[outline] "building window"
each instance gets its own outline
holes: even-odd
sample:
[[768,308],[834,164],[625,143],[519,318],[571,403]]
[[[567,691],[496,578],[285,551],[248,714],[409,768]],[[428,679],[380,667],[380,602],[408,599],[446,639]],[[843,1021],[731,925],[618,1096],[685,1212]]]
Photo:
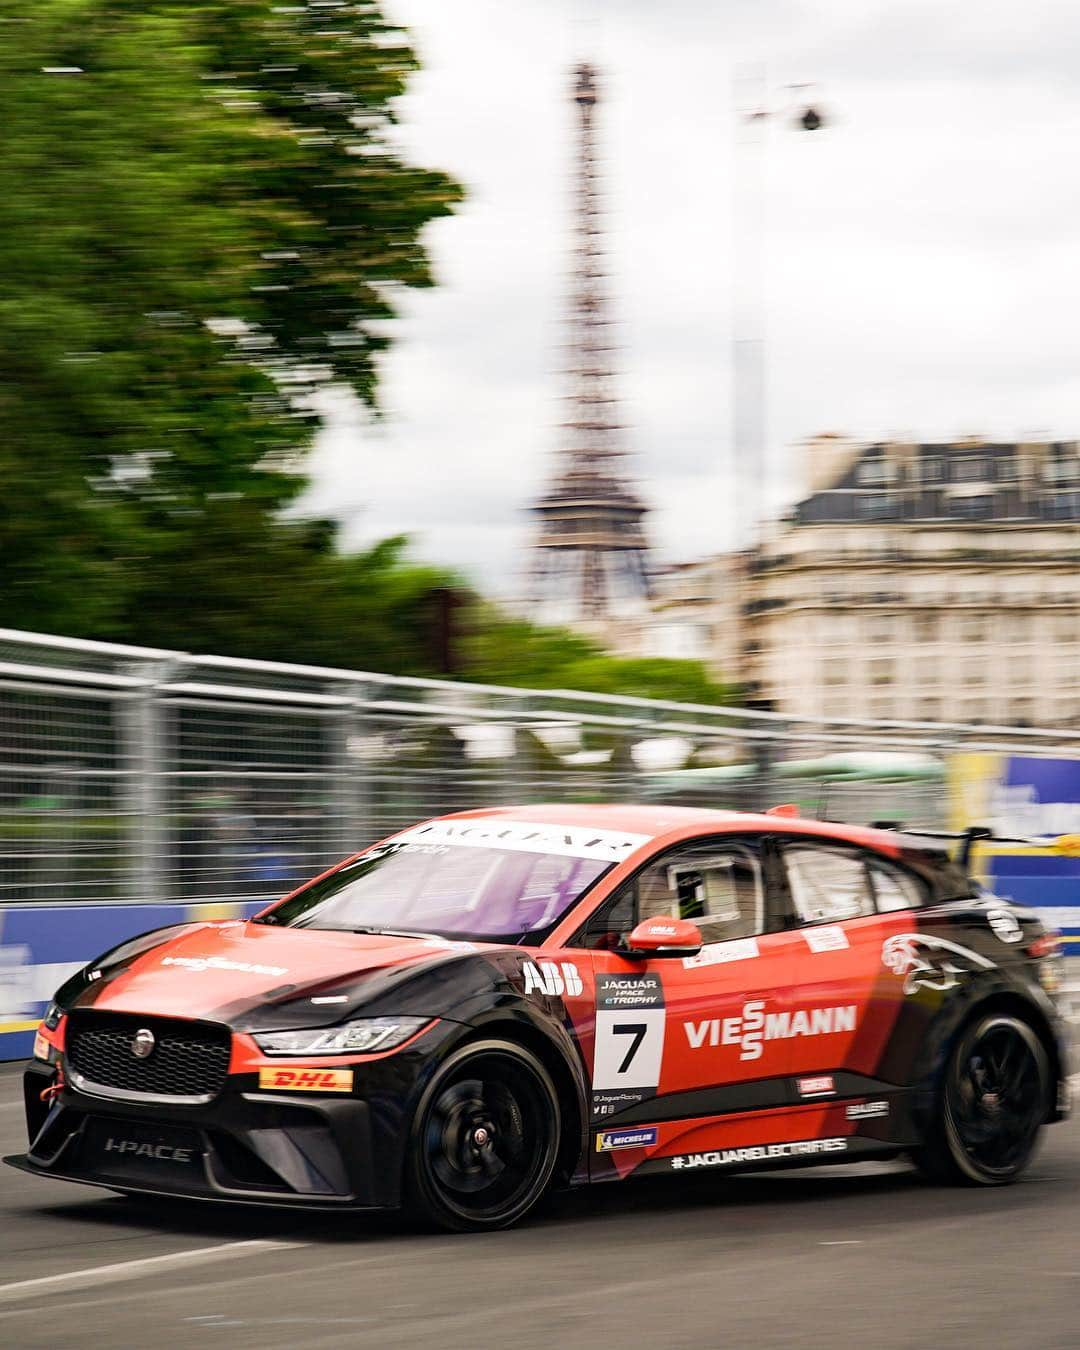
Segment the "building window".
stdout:
[[1054,519],[1073,519],[1080,514],[1080,493],[1073,491],[1065,491],[1052,494],[1047,498],[1048,514]]
[[881,492],[882,493],[860,495],[857,499],[856,505],[858,515],[864,519],[880,519],[892,514],[894,509],[894,499],[891,493]]
[[985,665],[981,662],[968,662],[964,668],[964,683],[967,685],[979,685],[983,683],[985,672]]
[[890,615],[869,615],[864,618],[863,627],[865,635],[868,639],[880,642],[892,639],[894,632],[894,624]]
[[893,683],[895,672],[895,662],[889,658],[874,658],[868,664],[869,683],[878,686]]
[[938,638],[938,616],[934,614],[919,614],[914,617],[915,636],[918,641],[932,641]]
[[1072,615],[1059,615],[1054,617],[1054,639],[1059,642],[1068,643],[1075,641],[1077,637],[1077,617]]
[[1006,455],[998,458],[995,465],[997,481],[1005,482],[1015,482],[1018,476],[1018,461],[1014,455]]
[[919,706],[919,715],[922,720],[931,721],[940,720],[941,712],[941,707],[940,700],[936,698],[928,698],[922,700]]
[[844,685],[846,678],[847,664],[844,660],[837,658],[827,658],[824,662],[824,684],[831,686]]
[[871,718],[875,720],[884,720],[892,717],[892,707],[890,701],[886,699],[876,698],[870,702],[870,710]]
[[986,637],[986,626],[984,618],[979,615],[965,615],[960,618],[959,629],[959,636],[966,641],[980,641]]
[[1075,458],[1067,457],[1062,450],[1058,449],[1054,451],[1055,457],[1048,460],[1045,465],[1044,472],[1045,480],[1052,483],[1071,482],[1077,478],[1080,466]]
[[957,459],[954,464],[954,481],[965,482],[975,482],[984,480],[987,476],[987,466],[985,458],[981,456],[972,456]]
[[892,480],[891,465],[884,459],[879,457],[864,459],[856,468],[856,480],[859,484],[868,485],[880,485]]
[[1010,721],[1015,725],[1031,725],[1033,714],[1033,703],[1029,700],[1014,700],[1010,706]]
[[922,460],[922,478],[925,483],[939,483],[944,480],[945,472],[944,459],[940,456],[930,456]]
[[994,499],[988,494],[976,494],[955,497],[951,503],[951,511],[954,516],[964,519],[974,519],[983,518],[991,514]]

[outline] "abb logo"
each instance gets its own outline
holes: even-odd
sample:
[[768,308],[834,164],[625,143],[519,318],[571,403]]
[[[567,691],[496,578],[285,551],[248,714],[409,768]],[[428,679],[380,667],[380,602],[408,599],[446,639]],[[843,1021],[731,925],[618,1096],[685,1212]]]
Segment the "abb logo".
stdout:
[[577,967],[570,962],[557,963],[549,961],[542,961],[536,964],[525,962],[522,966],[525,984],[525,994],[540,993],[548,996],[579,995],[583,992],[583,984]]
[[260,1068],[259,1075],[259,1088],[264,1089],[340,1092],[349,1092],[353,1085],[353,1071],[340,1069],[288,1068]]

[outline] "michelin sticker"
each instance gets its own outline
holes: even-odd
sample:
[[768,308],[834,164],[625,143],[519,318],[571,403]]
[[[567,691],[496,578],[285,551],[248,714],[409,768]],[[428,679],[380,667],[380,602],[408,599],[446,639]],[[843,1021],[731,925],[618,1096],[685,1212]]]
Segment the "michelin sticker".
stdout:
[[663,1055],[666,1018],[662,983],[656,973],[598,974],[596,981],[595,1041],[592,1086],[593,1116],[601,1119],[655,1095],[659,1085]]
[[596,1152],[606,1152],[622,1149],[651,1147],[657,1143],[658,1135],[657,1126],[628,1128],[621,1130],[605,1130],[598,1133],[596,1141]]

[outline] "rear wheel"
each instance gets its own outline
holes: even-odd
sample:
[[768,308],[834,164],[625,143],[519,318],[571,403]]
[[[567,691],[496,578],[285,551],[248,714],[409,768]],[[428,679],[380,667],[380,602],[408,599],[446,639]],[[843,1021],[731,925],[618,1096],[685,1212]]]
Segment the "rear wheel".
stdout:
[[445,1228],[460,1230],[498,1229],[518,1221],[537,1203],[550,1181],[558,1153],[561,1123],[557,1093],[545,1068],[528,1050],[509,1042],[487,1041],[465,1047],[446,1062],[428,1089],[415,1118],[406,1173],[407,1202],[414,1213]]
[[936,1118],[916,1159],[922,1170],[936,1180],[983,1185],[1002,1185],[1014,1181],[1028,1165],[1036,1149],[1049,1106],[1050,1068],[1046,1051],[1035,1031],[1021,1019],[1007,1014],[992,1014],[976,1018],[962,1031],[947,1064],[936,1106]]

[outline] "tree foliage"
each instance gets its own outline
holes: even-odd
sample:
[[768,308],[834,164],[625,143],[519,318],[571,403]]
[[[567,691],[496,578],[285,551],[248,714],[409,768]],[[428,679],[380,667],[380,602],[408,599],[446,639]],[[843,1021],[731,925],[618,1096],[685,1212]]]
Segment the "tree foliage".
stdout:
[[[393,102],[416,64],[412,52],[372,3],[275,6],[257,0],[43,0],[0,19],[0,420],[0,474],[0,578],[4,622],[16,626],[157,643],[183,636],[183,646],[283,655],[319,612],[342,616],[368,560],[338,560],[332,529],[282,521],[281,512],[303,487],[303,454],[318,423],[302,397],[318,380],[346,381],[369,405],[375,401],[378,359],[399,292],[431,281],[421,237],[424,224],[450,210],[460,192],[446,176],[410,165],[395,147]],[[381,558],[398,582],[404,564],[386,553]]]
[[733,701],[734,689],[713,679],[701,661],[662,658],[632,658],[616,656],[591,639],[565,629],[540,626],[502,614],[492,606],[479,605],[473,616],[469,632],[462,644],[465,677],[481,682],[506,684],[539,689],[554,688],[700,704],[715,704]]
[[[375,408],[379,362],[400,293],[432,282],[422,236],[427,223],[451,211],[461,192],[445,174],[412,165],[396,145],[394,103],[417,64],[411,49],[371,0],[273,5],[266,0],[42,0],[0,12],[0,474],[0,592],[6,626],[261,658],[421,674],[445,673],[435,638],[439,607],[456,578],[408,560],[402,538],[344,557],[332,523],[282,515],[305,485],[302,464],[317,423],[308,394],[323,381],[344,383]],[[458,618],[472,634],[459,646],[455,673],[493,682],[714,701],[725,693],[691,662],[619,661],[585,638],[507,619],[472,597]]]

